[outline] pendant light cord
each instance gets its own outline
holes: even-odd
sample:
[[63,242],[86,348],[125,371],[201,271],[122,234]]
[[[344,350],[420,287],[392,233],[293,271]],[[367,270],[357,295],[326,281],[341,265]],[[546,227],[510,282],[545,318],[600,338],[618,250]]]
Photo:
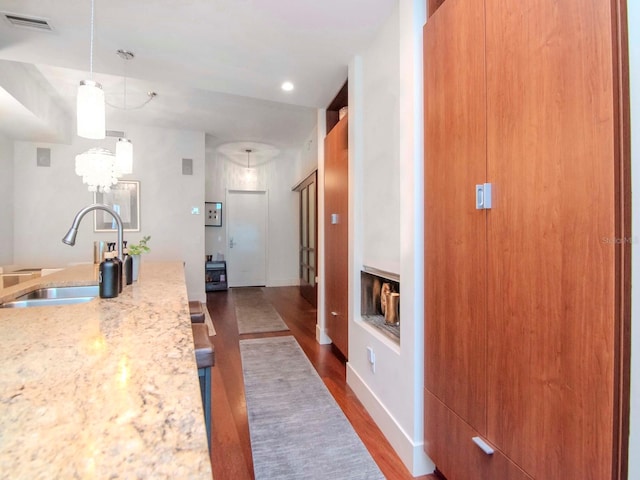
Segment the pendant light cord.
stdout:
[[93,55],[94,33],[94,0],[91,0],[91,11],[90,34],[90,79],[93,80]]
[[124,63],[124,93],[123,104],[123,108],[126,112],[127,109],[126,104],[127,82],[127,61],[125,58]]

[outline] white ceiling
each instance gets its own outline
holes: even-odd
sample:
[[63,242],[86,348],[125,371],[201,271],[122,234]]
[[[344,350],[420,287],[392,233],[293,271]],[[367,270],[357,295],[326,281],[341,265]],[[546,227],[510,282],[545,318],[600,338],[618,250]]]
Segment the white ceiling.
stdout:
[[[125,111],[108,107],[107,129],[121,121],[176,128],[206,131],[218,144],[233,141],[265,142],[279,148],[300,145],[316,123],[315,108],[327,106],[346,80],[348,63],[354,55],[365,50],[382,24],[391,13],[398,0],[95,0],[94,78],[103,84],[109,103],[122,105],[125,68],[127,80],[127,105],[137,105],[145,101],[147,91],[156,91],[159,96],[143,108]],[[73,111],[78,82],[89,77],[90,0],[0,0],[0,11],[46,19],[55,30],[47,32],[15,27],[0,18],[0,59],[33,64],[58,94],[66,110]],[[135,59],[125,62],[115,53],[119,48],[135,52]],[[286,79],[296,84],[293,92],[284,92],[279,87]],[[4,118],[8,101],[0,104]]]

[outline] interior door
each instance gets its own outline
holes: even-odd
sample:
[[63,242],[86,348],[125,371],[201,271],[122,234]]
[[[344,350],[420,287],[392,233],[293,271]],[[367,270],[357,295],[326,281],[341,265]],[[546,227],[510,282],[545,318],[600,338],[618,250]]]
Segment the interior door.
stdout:
[[265,191],[239,191],[229,190],[227,194],[227,230],[228,234],[227,257],[227,280],[230,287],[253,286],[266,286],[266,245],[267,195]]

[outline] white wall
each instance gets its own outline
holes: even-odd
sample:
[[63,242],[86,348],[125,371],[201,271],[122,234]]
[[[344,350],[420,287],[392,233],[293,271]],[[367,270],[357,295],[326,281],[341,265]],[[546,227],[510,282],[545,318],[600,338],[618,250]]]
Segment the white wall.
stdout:
[[363,107],[364,111],[362,131],[363,157],[362,173],[364,177],[363,188],[363,261],[366,265],[397,274],[400,274],[400,159],[399,128],[400,64],[399,31],[400,27],[398,6],[393,16],[389,19],[363,57],[362,69]]
[[331,340],[326,333],[325,304],[325,287],[324,283],[325,273],[325,261],[323,260],[325,256],[325,201],[324,196],[325,182],[325,168],[324,170],[325,161],[324,140],[326,136],[326,109],[318,109],[316,130],[317,138],[317,197],[318,238],[317,253],[318,262],[317,269],[317,276],[318,280],[317,289],[317,308],[316,341],[320,344],[330,344]]
[[14,214],[13,191],[13,159],[14,155],[13,140],[12,140],[0,134],[0,266],[13,264],[13,222]]
[[267,258],[267,286],[275,286],[299,285],[299,193],[291,190],[298,182],[296,175],[296,166],[299,156],[299,151],[285,150],[276,161],[269,162],[267,172],[267,183],[269,187],[268,240],[269,250]]
[[640,245],[638,241],[640,229],[640,83],[640,28],[640,2],[634,1],[627,1],[628,19],[630,70],[631,124],[631,151],[632,197],[632,237],[635,241],[632,245],[632,320],[631,333],[632,337],[631,354],[631,400],[630,423],[629,461],[629,468],[628,479],[640,478],[640,456],[636,453],[640,451],[640,287]]
[[314,171],[318,169],[319,148],[317,147],[322,140],[322,144],[324,136],[320,139],[318,135],[318,126],[316,125],[306,139],[301,149],[299,157],[295,164],[295,172],[296,184],[307,178]]
[[[134,171],[123,179],[140,180],[141,232],[126,232],[125,239],[135,243],[144,235],[151,235],[150,246],[152,251],[142,260],[157,261],[173,260],[184,261],[189,299],[204,300],[204,217],[202,213],[204,202],[204,133],[133,126],[116,126],[127,131],[134,144]],[[74,156],[94,146],[102,145],[113,150],[115,142],[113,138],[95,141],[75,137],[72,145],[15,142],[14,183],[15,220],[14,225],[14,263],[38,267],[55,267],[74,262],[93,262],[93,240],[115,241],[116,234],[93,232],[93,217],[90,213],[82,220],[75,248],[64,245],[60,240],[68,229],[77,211],[93,202],[93,195],[74,172]],[[36,167],[36,147],[51,148],[51,167]],[[193,162],[193,176],[182,175],[182,158],[191,158]],[[201,208],[201,215],[191,215],[192,206]]]
[[[422,113],[422,27],[425,21],[425,2],[418,0],[400,1],[370,47],[349,66],[350,236],[350,290],[349,361],[347,365],[347,381],[412,474],[420,475],[433,471],[433,464],[423,452],[423,386],[422,229]],[[400,346],[363,321],[360,312],[360,272],[363,264],[400,274],[401,303]],[[370,367],[366,355],[367,347],[372,347],[376,357],[375,374]]]
[[[207,153],[206,192],[207,201],[224,201],[227,190],[268,190],[267,247],[267,286],[298,285],[298,244],[299,240],[298,197],[291,189],[297,182],[296,174],[300,150],[293,149],[280,151],[276,157],[261,165],[253,167],[256,172],[256,180],[249,185],[242,177],[245,167],[236,164],[225,156],[213,150]],[[226,255],[228,241],[226,227],[206,227],[206,251],[215,257],[218,251]],[[226,209],[223,204],[223,226],[227,223]]]
[[210,202],[223,202],[223,214],[221,227],[205,227],[205,250],[207,255],[212,255],[214,260],[218,254],[226,255],[226,220],[225,191],[226,187],[224,163],[223,159],[217,159],[215,148],[211,147],[207,147],[206,153],[205,184],[205,201]]
[[67,110],[60,105],[57,95],[46,80],[35,66],[24,63],[0,60],[0,92],[4,91],[12,98],[16,105],[12,115],[12,121],[6,134],[12,137],[12,133],[22,140],[36,140],[61,143],[68,143],[74,135],[75,124]]

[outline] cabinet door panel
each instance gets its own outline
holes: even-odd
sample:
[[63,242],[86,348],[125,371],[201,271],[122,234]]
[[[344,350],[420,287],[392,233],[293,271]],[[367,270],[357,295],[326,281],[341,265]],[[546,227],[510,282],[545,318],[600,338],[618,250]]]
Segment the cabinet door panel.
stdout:
[[[336,347],[348,358],[348,121],[346,116],[334,126],[325,139],[325,298],[325,313],[327,333]],[[337,214],[337,223],[332,223],[331,218],[332,214]]]
[[488,180],[494,184],[494,206],[488,214],[489,254],[488,313],[489,371],[488,438],[535,478],[555,479],[564,478],[599,479],[611,478],[613,439],[615,297],[614,130],[610,1],[579,2],[540,0],[522,1],[486,0],[487,36]]
[[486,213],[475,209],[475,184],[484,183],[486,176],[485,80],[484,57],[484,9],[481,1],[447,0],[428,21],[424,29],[425,137],[425,387],[480,432],[485,432],[486,376]]

